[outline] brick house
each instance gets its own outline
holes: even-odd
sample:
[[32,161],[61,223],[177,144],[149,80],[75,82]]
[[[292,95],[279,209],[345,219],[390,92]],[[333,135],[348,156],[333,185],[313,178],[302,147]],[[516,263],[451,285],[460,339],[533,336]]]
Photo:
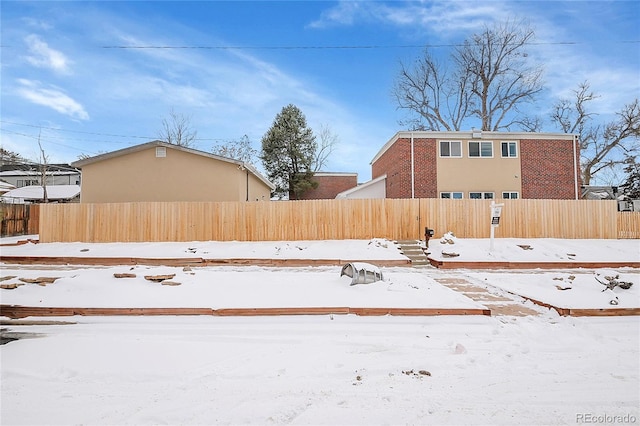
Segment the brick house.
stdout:
[[397,133],[384,145],[371,162],[373,179],[386,175],[386,198],[446,198],[511,199],[515,198],[532,199],[580,199],[581,180],[579,162],[579,146],[577,135],[548,133],[485,132],[475,131],[465,132],[402,131]]
[[315,172],[313,178],[318,184],[317,188],[306,191],[299,197],[297,199],[301,200],[322,199],[334,199],[340,193],[353,187],[357,186],[357,173],[327,172]]

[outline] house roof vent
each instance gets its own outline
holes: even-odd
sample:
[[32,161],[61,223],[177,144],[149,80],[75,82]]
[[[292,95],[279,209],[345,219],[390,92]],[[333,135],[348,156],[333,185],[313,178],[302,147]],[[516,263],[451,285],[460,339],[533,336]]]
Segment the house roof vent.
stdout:
[[481,139],[482,137],[482,131],[474,128],[472,128],[472,138],[475,139]]
[[165,158],[166,156],[166,147],[156,147],[156,158]]

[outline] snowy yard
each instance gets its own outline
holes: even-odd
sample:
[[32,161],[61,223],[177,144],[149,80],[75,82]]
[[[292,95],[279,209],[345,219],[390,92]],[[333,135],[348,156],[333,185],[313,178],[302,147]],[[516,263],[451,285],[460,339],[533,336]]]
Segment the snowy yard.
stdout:
[[576,424],[580,415],[631,416],[637,420],[639,416],[639,322],[637,317],[595,318],[537,317],[358,317],[352,316],[290,317],[234,318],[204,317],[141,317],[73,318],[78,324],[10,327],[15,331],[41,333],[42,337],[20,340],[0,347],[2,358],[2,424],[362,424]]
[[[2,283],[43,276],[60,277],[50,285],[25,284],[12,290],[0,289],[0,303],[35,306],[154,307],[166,306],[221,307],[323,306],[440,307],[477,307],[483,304],[439,283],[446,278],[461,279],[536,310],[537,315],[518,317],[508,316],[368,317],[340,315],[260,317],[86,317],[32,318],[16,321],[3,318],[4,337],[22,337],[0,346],[1,375],[0,424],[545,424],[632,423],[640,421],[640,317],[560,317],[555,311],[533,305],[516,294],[573,307],[640,307],[640,272],[636,269],[482,271],[392,267],[382,269],[386,280],[353,287],[337,266],[278,268],[246,266],[180,268],[139,266],[93,267],[1,264],[2,277],[17,276]],[[81,244],[33,244],[1,248],[3,256],[66,256],[256,258],[367,259],[371,261],[403,258],[394,244],[382,240],[334,242]],[[494,253],[487,255],[488,241],[459,241],[447,246],[469,259],[487,257],[574,257],[638,261],[640,246],[638,240],[529,240],[532,250],[520,249],[521,241],[497,240]],[[597,280],[613,274],[633,284],[631,288],[607,290]],[[166,286],[143,279],[146,274],[175,273],[176,286]],[[136,278],[115,279],[113,273],[134,273]],[[432,239],[432,252],[445,247]],[[616,296],[619,305],[609,303]]]

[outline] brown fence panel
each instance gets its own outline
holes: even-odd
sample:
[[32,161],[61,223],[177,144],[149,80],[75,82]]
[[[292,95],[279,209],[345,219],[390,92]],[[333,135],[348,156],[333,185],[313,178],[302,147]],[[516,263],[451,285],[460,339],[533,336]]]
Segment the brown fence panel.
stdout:
[[[267,202],[156,202],[93,204],[46,204],[40,206],[40,238],[42,242],[69,241],[102,242],[189,241],[261,241],[386,238],[399,239],[423,239],[425,226],[434,229],[436,238],[449,231],[462,238],[489,238],[491,221],[490,200],[396,199],[367,199],[363,200],[322,200]],[[502,200],[503,208],[499,226],[495,231],[496,238],[638,238],[638,214],[617,213],[615,201],[589,200]]]
[[617,212],[617,220],[618,238],[625,239],[640,239],[640,212]]
[[39,233],[39,228],[40,208],[40,204],[33,204],[29,206],[29,217],[28,228],[27,233],[30,235],[34,235]]
[[0,206],[0,217],[1,219],[0,236],[31,235],[39,233],[39,205],[35,204],[8,204],[2,203]]

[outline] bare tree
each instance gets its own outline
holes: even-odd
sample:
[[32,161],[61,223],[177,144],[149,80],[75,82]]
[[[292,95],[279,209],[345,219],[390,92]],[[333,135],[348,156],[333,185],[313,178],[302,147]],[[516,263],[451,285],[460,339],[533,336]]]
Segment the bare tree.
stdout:
[[318,172],[324,167],[325,167],[329,157],[330,156],[339,140],[338,135],[334,133],[328,125],[322,124],[317,135],[318,144],[311,167],[314,172]]
[[46,183],[47,178],[47,174],[49,167],[49,159],[41,145],[40,138],[40,132],[38,138],[38,144],[40,152],[39,164],[39,168],[40,180],[43,190],[43,202],[46,203],[48,202],[47,184]]
[[414,130],[460,130],[463,121],[466,116],[471,105],[470,92],[468,88],[468,75],[464,73],[455,73],[450,75],[434,58],[426,48],[423,57],[417,59],[411,68],[401,63],[401,69],[393,90],[393,94],[400,109],[405,109],[417,114],[400,123]]
[[530,117],[526,116],[514,121],[514,124],[518,124],[521,129],[530,132],[541,132],[543,128],[543,120],[538,116],[534,116]]
[[27,161],[19,154],[15,152],[6,149],[0,146],[0,166],[7,164],[11,165],[16,164],[21,164]]
[[252,143],[247,135],[245,135],[238,140],[231,140],[221,144],[213,146],[212,153],[229,158],[241,161],[255,166],[258,162],[259,154],[257,150],[252,147]]
[[588,103],[600,97],[591,92],[589,82],[582,82],[574,92],[573,100],[561,99],[553,106],[552,121],[559,126],[566,133],[574,133],[579,135],[582,179],[584,185],[589,185],[594,175],[607,169],[613,170],[624,165],[627,158],[640,152],[638,141],[640,134],[640,105],[637,98],[632,102],[624,106],[616,115],[616,119],[608,123],[600,124],[591,124],[595,113],[589,112]]
[[162,120],[162,129],[159,133],[160,140],[173,144],[186,147],[189,147],[193,145],[197,135],[197,132],[191,128],[190,117],[180,113],[175,112],[173,108],[169,111],[169,117]]
[[77,155],[77,160],[83,160],[107,153],[107,151],[100,150],[95,152],[91,155],[86,153],[81,153]]
[[393,93],[399,108],[408,110],[413,115],[409,122],[415,130],[460,130],[465,120],[474,117],[481,121],[481,130],[496,130],[507,129],[518,122],[518,105],[534,99],[542,88],[542,67],[528,65],[526,47],[534,39],[535,33],[523,21],[511,21],[486,28],[480,33],[473,35],[451,53],[451,69],[442,66],[427,49],[411,68],[402,65],[394,86]]

